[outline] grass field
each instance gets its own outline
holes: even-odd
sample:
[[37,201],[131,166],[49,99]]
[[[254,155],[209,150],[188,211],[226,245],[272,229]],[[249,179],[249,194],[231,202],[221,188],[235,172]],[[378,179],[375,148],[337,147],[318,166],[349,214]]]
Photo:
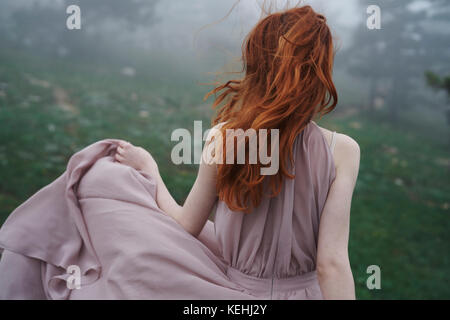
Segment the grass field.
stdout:
[[[137,69],[136,76],[125,76],[117,69],[106,66],[69,65],[57,60],[45,60],[5,50],[0,53],[0,223],[21,203],[42,187],[51,182],[65,170],[65,165],[72,154],[87,145],[105,138],[122,138],[147,148],[155,157],[169,188],[180,203],[185,198],[196,175],[196,166],[174,166],[170,160],[170,151],[175,142],[170,142],[170,134],[175,128],[184,127],[193,131],[193,120],[203,120],[205,131],[213,113],[202,98],[208,89],[198,85],[187,76],[156,78],[150,69]],[[443,125],[392,125],[376,117],[370,118],[357,112],[337,114],[321,121],[323,125],[354,137],[361,146],[361,168],[352,206],[350,256],[357,289],[357,297],[361,299],[389,299],[450,298],[450,210],[450,155],[448,141],[448,129]],[[368,290],[366,286],[366,268],[371,265],[379,265],[382,273],[381,290]]]

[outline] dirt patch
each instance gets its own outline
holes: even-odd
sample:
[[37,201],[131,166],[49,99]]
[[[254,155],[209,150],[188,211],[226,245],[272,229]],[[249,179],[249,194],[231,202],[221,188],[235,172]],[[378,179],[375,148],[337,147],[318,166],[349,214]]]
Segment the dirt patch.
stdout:
[[59,108],[67,112],[74,114],[79,114],[79,112],[78,108],[73,105],[70,101],[69,96],[65,90],[59,87],[55,87],[53,90],[53,95],[56,102]]

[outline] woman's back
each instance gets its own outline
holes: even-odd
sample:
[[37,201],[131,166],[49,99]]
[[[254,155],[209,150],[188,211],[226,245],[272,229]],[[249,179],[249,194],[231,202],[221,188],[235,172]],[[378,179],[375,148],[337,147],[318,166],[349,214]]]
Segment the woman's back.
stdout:
[[[257,131],[268,128],[279,129],[285,133],[278,142],[280,158],[285,160],[289,151],[294,151],[294,167],[282,162],[274,181],[282,181],[281,190],[274,199],[260,194],[267,179],[261,179],[261,166],[249,162],[239,166],[201,162],[197,177],[187,198],[182,206],[177,203],[168,190],[150,153],[125,141],[113,140],[100,141],[80,151],[71,158],[64,174],[53,183],[40,191],[12,213],[0,230],[0,249],[5,249],[0,266],[0,291],[8,297],[95,299],[102,298],[151,299],[260,299],[264,298],[285,299],[354,298],[354,286],[347,251],[351,199],[359,167],[359,146],[347,136],[339,135],[334,155],[319,127],[309,120],[330,112],[336,107],[338,97],[332,78],[334,51],[332,37],[324,16],[315,12],[310,5],[268,15],[252,29],[243,46],[244,78],[227,81],[206,95],[218,94],[213,107],[220,107],[213,124],[226,122],[225,129],[250,128]],[[79,266],[80,288],[72,291],[65,281],[72,266]],[[219,202],[214,225],[208,218],[218,195],[225,202]],[[229,211],[249,209],[241,204],[248,200],[257,208],[250,214]],[[288,171],[296,176],[288,180]]]
[[247,275],[260,278],[285,278],[313,272],[316,268],[317,244],[320,217],[332,182],[335,176],[335,168],[331,150],[321,130],[314,122],[310,122],[302,132],[298,135],[294,144],[294,166],[290,172],[296,175],[294,179],[284,179],[280,194],[275,197],[264,196],[260,205],[249,214],[231,211],[224,202],[219,201],[215,218],[215,230],[221,252],[227,263],[234,269]]

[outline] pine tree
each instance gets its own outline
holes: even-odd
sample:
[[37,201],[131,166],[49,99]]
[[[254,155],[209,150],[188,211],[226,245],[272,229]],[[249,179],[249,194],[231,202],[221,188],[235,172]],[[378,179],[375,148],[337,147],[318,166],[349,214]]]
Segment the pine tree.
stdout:
[[[449,21],[449,13],[442,8],[449,8],[450,3],[439,0],[428,0],[428,5],[418,9],[411,8],[411,0],[382,0],[375,3],[381,8],[381,30],[370,30],[362,25],[356,32],[353,45],[347,52],[349,69],[350,73],[356,77],[369,80],[369,107],[373,111],[375,98],[380,88],[385,89],[385,98],[390,120],[395,122],[399,119],[399,115],[409,107],[420,101],[420,92],[419,87],[423,87],[423,72],[433,65],[448,65],[449,54],[447,46],[445,50],[441,50],[448,42],[448,31],[437,30],[436,23],[436,15],[432,14],[431,10],[440,7],[440,19]],[[362,12],[375,1],[370,0],[361,0],[360,4]],[[443,41],[442,37],[447,37],[447,42]]]

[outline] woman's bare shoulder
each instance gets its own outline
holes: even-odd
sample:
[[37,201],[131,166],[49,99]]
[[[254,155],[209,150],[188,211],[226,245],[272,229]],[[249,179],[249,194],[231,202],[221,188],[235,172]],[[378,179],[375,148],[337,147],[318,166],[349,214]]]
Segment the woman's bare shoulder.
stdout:
[[[340,133],[336,133],[335,140],[336,138],[335,145],[333,155],[335,162],[336,167],[346,166],[355,168],[359,167],[360,155],[360,149],[359,145],[355,140],[355,139],[345,134]],[[333,132],[331,130],[318,126],[325,138],[329,146],[331,143]]]

